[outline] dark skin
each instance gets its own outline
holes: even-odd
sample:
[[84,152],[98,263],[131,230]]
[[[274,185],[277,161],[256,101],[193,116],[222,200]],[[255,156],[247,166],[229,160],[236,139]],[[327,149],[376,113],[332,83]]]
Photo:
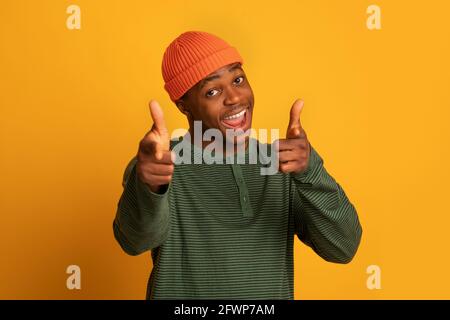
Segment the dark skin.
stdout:
[[[183,97],[176,101],[176,105],[182,113],[186,115],[189,125],[189,131],[192,138],[194,131],[194,121],[202,121],[202,126],[203,132],[211,128],[219,129],[224,137],[226,137],[226,129],[231,129],[222,120],[226,117],[237,113],[245,109],[247,118],[244,125],[239,128],[244,132],[251,128],[252,116],[254,101],[254,97],[252,89],[244,71],[240,63],[233,63],[217,70],[203,79],[191,88]],[[235,142],[245,142],[247,147],[248,137],[244,139],[239,139]],[[203,147],[210,143],[207,141],[203,141]]]
[[[212,128],[219,129],[225,138],[228,125],[224,122],[224,118],[246,111],[239,129],[246,131],[251,128],[251,124],[254,102],[253,92],[246,76],[240,64],[234,63],[223,67],[210,74],[195,85],[181,98],[175,102],[181,113],[186,115],[189,125],[189,131],[192,138],[194,133],[194,121],[202,121],[202,131]],[[136,168],[139,179],[149,186],[151,192],[160,193],[165,191],[172,178],[174,167],[175,156],[170,150],[170,136],[165,123],[162,109],[155,100],[150,100],[150,111],[153,121],[153,126],[140,142],[138,151]],[[290,118],[285,139],[280,139],[274,142],[275,147],[278,152],[279,164],[279,171],[285,173],[299,173],[304,171],[308,166],[311,148],[305,132],[300,123],[300,115],[303,108],[303,100],[296,100],[290,109]],[[248,138],[243,135],[244,139],[235,139],[234,144],[245,142],[247,148]],[[203,141],[203,147],[211,142]]]

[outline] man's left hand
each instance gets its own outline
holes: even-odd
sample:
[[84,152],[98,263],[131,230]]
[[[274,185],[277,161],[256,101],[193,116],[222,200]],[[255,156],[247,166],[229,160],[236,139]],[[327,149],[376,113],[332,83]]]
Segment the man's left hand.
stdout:
[[277,148],[279,159],[279,171],[286,173],[300,173],[306,170],[308,166],[311,147],[306,134],[301,125],[300,118],[304,103],[302,99],[298,99],[293,104],[290,111],[290,119],[286,134],[286,139],[279,139]]

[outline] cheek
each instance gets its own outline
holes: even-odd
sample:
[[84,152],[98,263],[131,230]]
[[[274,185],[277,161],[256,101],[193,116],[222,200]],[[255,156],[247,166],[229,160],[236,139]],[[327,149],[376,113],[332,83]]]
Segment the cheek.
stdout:
[[212,127],[216,127],[219,121],[220,117],[220,108],[214,105],[208,104],[209,105],[204,105],[200,107],[197,111],[197,115],[196,120],[201,120],[205,126]]
[[253,92],[251,87],[249,83],[247,82],[245,86],[244,87],[246,95],[251,96],[253,96]]

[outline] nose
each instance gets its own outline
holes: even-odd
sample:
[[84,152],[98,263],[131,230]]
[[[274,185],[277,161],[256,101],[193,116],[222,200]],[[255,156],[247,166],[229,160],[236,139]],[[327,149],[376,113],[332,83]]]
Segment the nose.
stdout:
[[229,106],[233,106],[239,104],[241,100],[241,96],[238,89],[234,87],[229,87],[225,89],[225,94],[224,105]]

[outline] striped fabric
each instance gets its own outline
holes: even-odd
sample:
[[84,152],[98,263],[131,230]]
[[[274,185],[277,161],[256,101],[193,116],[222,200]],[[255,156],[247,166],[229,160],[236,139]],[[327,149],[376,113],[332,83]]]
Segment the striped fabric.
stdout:
[[355,208],[349,201],[343,190],[327,172],[318,153],[312,147],[309,165],[306,171],[298,175],[281,173],[265,176],[260,174],[261,164],[215,164],[187,164],[177,165],[169,189],[163,194],[154,194],[137,178],[135,166],[136,158],[132,158],[125,171],[123,185],[124,189],[113,224],[115,238],[126,253],[136,255],[151,250],[153,265],[147,288],[147,299],[294,299],[293,272],[294,268],[293,253],[294,234],[325,260],[337,263],[347,263],[351,261],[359,245],[362,231]]

